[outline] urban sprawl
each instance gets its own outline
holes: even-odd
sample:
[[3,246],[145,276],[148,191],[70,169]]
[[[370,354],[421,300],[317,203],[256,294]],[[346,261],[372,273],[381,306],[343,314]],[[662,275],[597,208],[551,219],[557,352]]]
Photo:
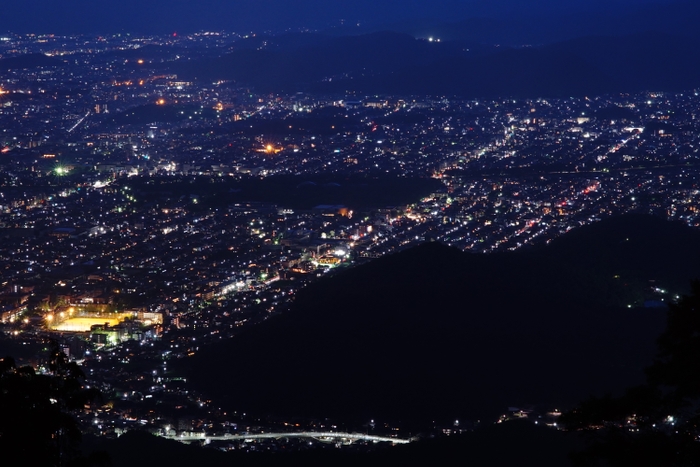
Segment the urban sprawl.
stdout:
[[[137,425],[174,438],[211,441],[235,449],[274,449],[275,436],[253,439],[253,433],[287,431],[327,433],[299,439],[302,445],[343,431],[331,421],[260,420],[246,413],[225,413],[171,370],[171,362],[197,353],[202,347],[283,312],[300,287],[325,274],[432,240],[477,253],[510,250],[553,239],[570,230],[618,213],[647,212],[699,226],[700,96],[693,90],[680,94],[647,93],[548,99],[461,99],[449,96],[319,96],[306,93],[262,94],[231,81],[204,82],[179,76],[169,69],[209,50],[212,57],[233,46],[240,35],[216,33],[161,37],[111,36],[107,37],[8,35],[0,37],[0,58],[37,61],[0,70],[0,317],[6,338],[33,348],[51,337],[58,340],[70,358],[81,362],[90,381],[113,401],[82,416],[87,431],[112,436]],[[300,207],[299,193],[339,193],[374,183],[377,191],[428,179],[427,192],[398,204],[320,202]],[[290,205],[283,192],[274,199],[246,199],[247,187],[279,178],[289,185]],[[373,433],[401,438],[398,426],[376,422]],[[153,48],[172,48],[154,55]]]

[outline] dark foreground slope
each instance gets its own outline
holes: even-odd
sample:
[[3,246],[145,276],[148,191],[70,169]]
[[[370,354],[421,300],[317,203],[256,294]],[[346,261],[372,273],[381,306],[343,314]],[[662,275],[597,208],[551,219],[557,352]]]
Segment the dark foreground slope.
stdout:
[[234,465],[264,467],[298,465],[309,466],[335,466],[440,465],[460,464],[487,467],[513,466],[564,467],[571,465],[569,454],[583,446],[577,434],[560,432],[525,422],[510,422],[505,424],[492,426],[464,435],[438,439],[430,439],[407,445],[384,449],[372,453],[344,451],[333,448],[298,452],[255,453],[237,452],[225,453],[211,449],[189,446],[138,432],[130,432],[115,440],[90,440],[82,447],[86,450],[96,449],[107,453],[114,467],[149,467],[155,465],[166,465],[172,467],[203,465],[211,467]]
[[643,370],[655,353],[654,339],[665,326],[665,311],[658,308],[626,307],[642,303],[651,286],[662,288],[686,285],[700,274],[700,233],[681,225],[643,216],[626,216],[581,228],[542,248],[499,255],[472,255],[433,242],[323,279],[300,292],[291,311],[229,341],[202,352],[186,363],[196,385],[224,405],[261,414],[346,417],[358,420],[386,417],[407,421],[492,418],[510,405],[555,404],[572,405],[589,395],[619,390],[643,381]]

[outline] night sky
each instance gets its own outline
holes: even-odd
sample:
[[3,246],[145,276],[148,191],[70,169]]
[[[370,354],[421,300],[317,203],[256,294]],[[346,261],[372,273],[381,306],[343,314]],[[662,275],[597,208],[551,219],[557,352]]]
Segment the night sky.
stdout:
[[101,34],[117,32],[151,33],[180,32],[191,32],[203,30],[226,30],[240,32],[306,27],[321,28],[340,25],[342,19],[346,24],[357,24],[379,26],[417,18],[453,21],[474,17],[506,18],[516,16],[550,17],[563,14],[568,15],[594,11],[604,14],[627,9],[636,9],[649,4],[671,4],[675,0],[588,0],[581,2],[566,0],[357,0],[348,1],[328,0],[65,0],[22,0],[5,3],[2,8],[4,23],[0,30],[19,33],[94,33]]

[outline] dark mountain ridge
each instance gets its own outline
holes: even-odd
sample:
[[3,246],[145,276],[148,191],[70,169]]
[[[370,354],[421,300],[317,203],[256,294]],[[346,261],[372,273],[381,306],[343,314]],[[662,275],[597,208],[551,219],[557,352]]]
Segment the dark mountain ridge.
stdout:
[[509,14],[505,11],[498,15],[472,11],[467,15],[454,15],[449,18],[410,18],[400,21],[365,23],[359,26],[355,24],[323,30],[327,34],[364,34],[381,30],[386,30],[406,33],[418,38],[434,37],[447,41],[459,40],[485,44],[500,44],[505,46],[544,45],[589,36],[635,35],[652,29],[661,33],[698,37],[697,23],[700,18],[700,6],[696,1],[681,1],[674,2],[638,4],[628,8],[591,8],[584,11],[532,10]]
[[700,63],[697,59],[698,39],[651,32],[622,36],[590,36],[539,47],[503,48],[486,48],[462,42],[433,42],[398,33],[378,32],[372,34],[337,38],[315,35],[301,40],[301,36],[294,36],[295,40],[284,46],[284,40],[272,38],[266,46],[255,48],[244,46],[219,58],[200,60],[177,65],[174,69],[180,77],[204,80],[227,79],[266,92],[290,92],[305,91],[342,94],[352,91],[362,94],[390,94],[455,95],[463,97],[566,97],[649,90],[678,91],[700,87]]
[[291,311],[185,362],[197,387],[233,408],[260,413],[322,417],[335,416],[355,419],[388,417],[405,421],[492,418],[508,406],[535,404],[569,406],[592,394],[620,390],[643,380],[643,369],[654,356],[654,339],[664,327],[665,314],[662,309],[628,308],[625,304],[640,306],[653,288],[677,290],[676,284],[700,277],[700,233],[684,226],[642,216],[625,216],[582,228],[546,246],[510,253],[483,255],[470,254],[432,242],[325,278],[300,291]]

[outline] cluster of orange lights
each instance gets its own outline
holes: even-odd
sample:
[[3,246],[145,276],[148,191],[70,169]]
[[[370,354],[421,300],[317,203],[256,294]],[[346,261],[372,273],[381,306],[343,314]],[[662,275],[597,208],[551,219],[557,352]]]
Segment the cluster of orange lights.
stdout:
[[153,78],[150,78],[140,79],[136,81],[133,80],[117,81],[112,82],[113,86],[132,86],[136,84],[140,86],[144,85],[148,82],[150,82],[156,79],[160,79],[157,77]]
[[263,148],[258,150],[258,152],[264,152],[268,154],[276,154],[282,151],[282,148],[278,148],[272,145],[273,144],[268,144],[263,147]]
[[158,105],[164,105],[166,104],[166,100],[163,98],[161,98],[156,101],[157,106]]

